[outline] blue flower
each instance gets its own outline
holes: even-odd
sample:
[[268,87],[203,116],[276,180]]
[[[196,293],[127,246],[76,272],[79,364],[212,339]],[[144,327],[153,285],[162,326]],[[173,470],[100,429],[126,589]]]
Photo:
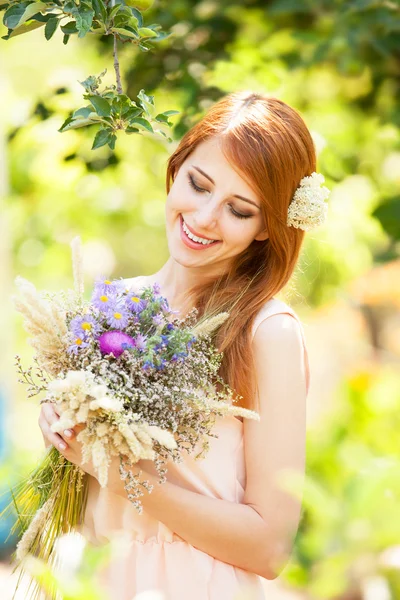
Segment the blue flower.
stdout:
[[152,362],[148,360],[146,361],[145,361],[142,368],[145,370],[147,370],[151,368],[154,368],[154,366],[153,362]]

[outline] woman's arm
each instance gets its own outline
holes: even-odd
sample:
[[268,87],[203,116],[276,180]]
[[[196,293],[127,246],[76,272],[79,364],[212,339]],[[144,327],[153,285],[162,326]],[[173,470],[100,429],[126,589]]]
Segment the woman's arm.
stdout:
[[[146,493],[141,498],[144,509],[186,541],[200,550],[220,560],[255,573],[267,579],[274,579],[288,560],[300,517],[301,503],[279,487],[279,477],[282,471],[288,469],[304,475],[305,465],[306,404],[306,380],[303,347],[299,323],[289,314],[278,314],[267,318],[259,325],[253,340],[253,346],[260,405],[260,422],[244,419],[244,439],[246,470],[246,488],[242,504],[209,497],[187,490],[169,482],[159,485],[157,477],[145,472],[146,461],[139,461],[145,470],[141,479],[147,479],[155,485],[151,494]],[[110,477],[110,490],[126,499],[124,483],[118,476]],[[132,470],[137,474],[140,468],[136,467]]]

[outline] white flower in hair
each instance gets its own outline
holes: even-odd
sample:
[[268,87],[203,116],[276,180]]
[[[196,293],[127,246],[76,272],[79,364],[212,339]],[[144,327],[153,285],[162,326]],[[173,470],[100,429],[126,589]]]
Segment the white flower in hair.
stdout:
[[304,177],[296,190],[288,209],[287,225],[302,229],[308,231],[322,224],[326,219],[328,212],[328,206],[325,200],[330,196],[330,190],[326,187],[321,185],[325,180],[324,175],[314,172],[309,176]]

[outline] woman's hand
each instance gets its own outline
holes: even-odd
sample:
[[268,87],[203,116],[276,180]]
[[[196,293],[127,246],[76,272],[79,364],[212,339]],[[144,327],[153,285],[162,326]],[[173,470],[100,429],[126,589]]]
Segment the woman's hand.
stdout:
[[82,470],[96,478],[96,474],[91,460],[82,465],[82,443],[77,441],[76,438],[80,431],[85,428],[85,425],[76,425],[74,428],[65,430],[62,434],[53,432],[50,425],[59,420],[60,415],[55,404],[50,402],[44,402],[41,406],[41,410],[38,421],[44,440],[46,448],[53,444],[65,458],[70,462],[79,466]]
[[45,402],[41,404],[41,410],[39,416],[38,423],[41,430],[46,448],[52,445],[56,448],[63,451],[68,449],[68,445],[67,441],[73,438],[76,434],[74,429],[65,430],[63,436],[58,433],[52,432],[50,427],[55,422],[59,420],[60,416],[54,403],[50,402]]
[[[66,430],[61,434],[52,432],[50,426],[60,418],[56,405],[50,402],[44,402],[41,406],[41,411],[39,417],[39,423],[46,447],[54,445],[65,458],[70,462],[77,465],[84,471],[98,480],[97,474],[93,466],[92,459],[82,465],[82,443],[77,441],[76,437],[85,427],[85,425],[76,425],[74,428]],[[122,484],[119,473],[119,466],[120,462],[118,456],[112,456],[109,468],[108,482],[107,487],[112,488]],[[141,470],[147,476],[146,471],[142,468],[139,462],[134,465],[130,469],[134,474],[138,474]]]

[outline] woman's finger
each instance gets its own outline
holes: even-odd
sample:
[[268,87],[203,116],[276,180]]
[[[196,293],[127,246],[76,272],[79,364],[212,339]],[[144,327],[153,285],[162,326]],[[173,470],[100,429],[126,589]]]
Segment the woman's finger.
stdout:
[[[46,420],[51,425],[59,420],[59,410],[54,403],[43,403],[43,407],[47,406],[43,410]],[[66,429],[63,433],[63,438],[64,436],[67,438],[72,439],[75,434],[73,429]]]
[[51,443],[55,447],[61,450],[66,450],[68,447],[66,440],[59,434],[51,430],[49,422],[46,417],[45,411],[42,410],[38,421],[45,443],[46,449]]

